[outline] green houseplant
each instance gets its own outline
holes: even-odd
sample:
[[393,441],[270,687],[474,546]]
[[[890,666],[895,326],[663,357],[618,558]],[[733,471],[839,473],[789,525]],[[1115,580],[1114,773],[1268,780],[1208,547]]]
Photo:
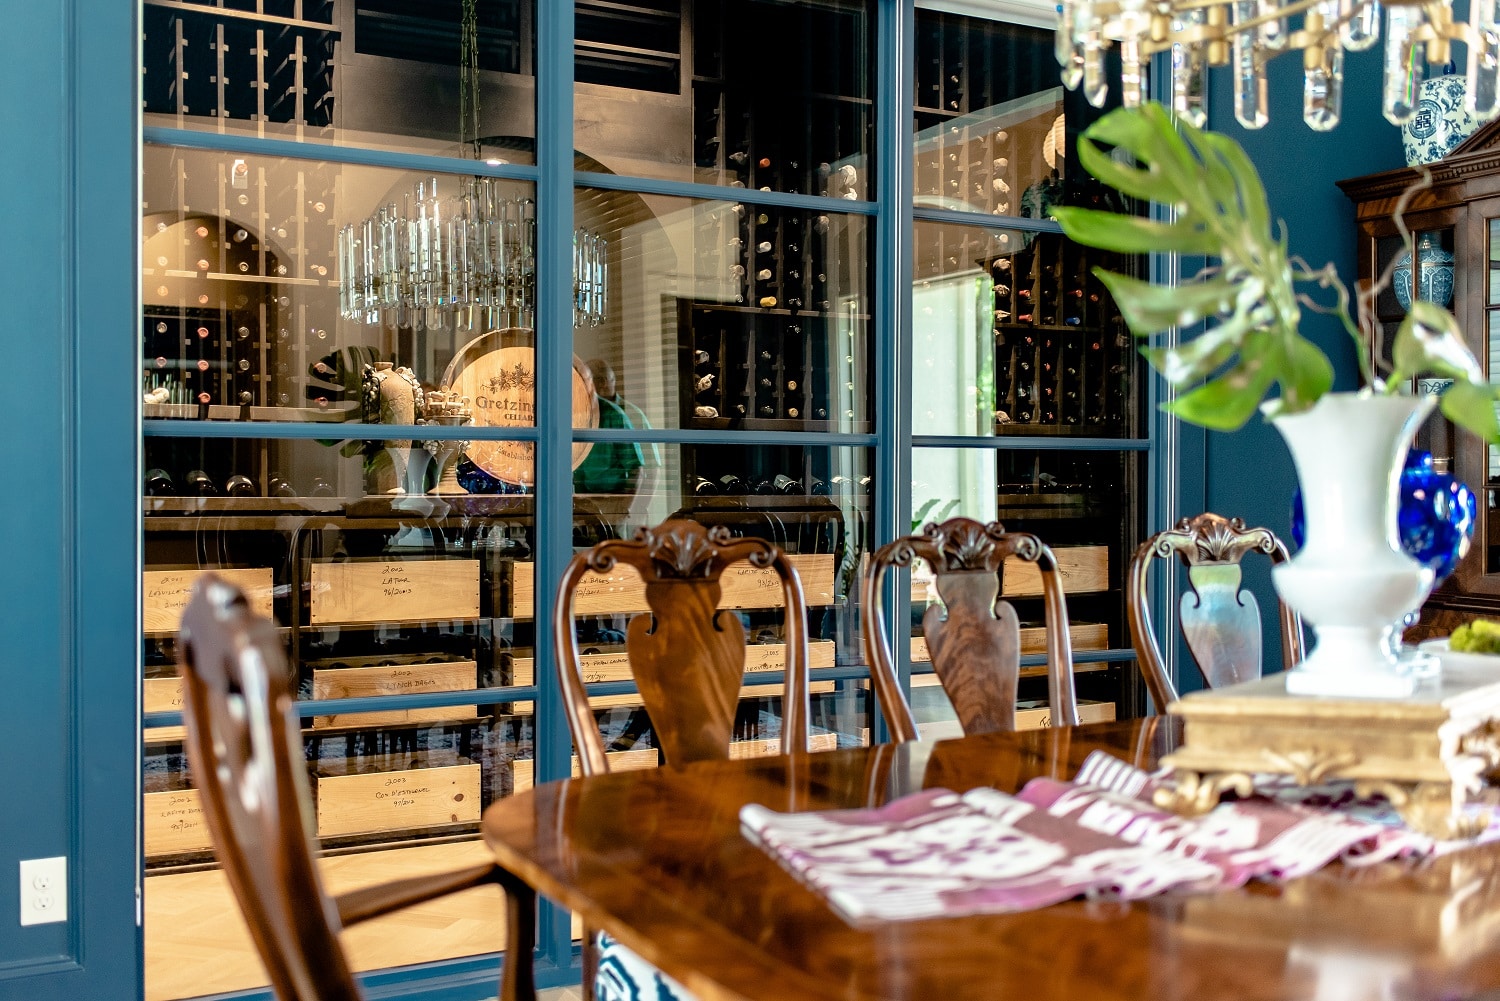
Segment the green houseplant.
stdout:
[[[1455,316],[1433,303],[1415,300],[1399,327],[1388,359],[1372,359],[1350,309],[1350,295],[1331,265],[1316,271],[1288,252],[1284,226],[1274,227],[1263,185],[1244,150],[1231,139],[1175,119],[1158,103],[1106,114],[1078,139],[1078,160],[1098,180],[1132,198],[1155,202],[1171,209],[1163,220],[1078,207],[1052,209],[1066,236],[1081,244],[1128,254],[1168,251],[1211,258],[1211,266],[1175,286],[1155,285],[1127,275],[1097,269],[1132,333],[1148,341],[1141,352],[1178,395],[1164,406],[1183,421],[1232,432],[1260,409],[1286,439],[1298,471],[1306,512],[1307,542],[1292,561],[1277,568],[1273,578],[1282,598],[1315,626],[1320,643],[1287,681],[1287,690],[1303,694],[1401,697],[1410,694],[1417,682],[1399,663],[1393,638],[1402,615],[1418,607],[1432,586],[1432,572],[1401,553],[1396,530],[1396,502],[1401,459],[1416,428],[1436,404],[1451,421],[1490,441],[1500,440],[1495,388],[1465,344]],[[1356,393],[1333,392],[1334,371],[1329,359],[1300,329],[1304,308],[1335,314],[1354,341],[1364,386]],[[1422,375],[1453,380],[1441,397],[1402,395]],[[1388,273],[1361,297],[1360,315],[1391,278]],[[1169,335],[1201,325],[1202,331],[1174,342]]]
[[[1266,408],[1267,416],[1310,409],[1333,385],[1333,367],[1321,350],[1299,332],[1303,307],[1334,312],[1354,341],[1366,392],[1391,395],[1418,375],[1455,379],[1440,404],[1447,418],[1492,442],[1500,439],[1494,406],[1497,394],[1464,342],[1454,315],[1431,302],[1415,301],[1394,339],[1389,371],[1381,378],[1349,309],[1350,295],[1331,265],[1314,271],[1288,253],[1285,234],[1274,232],[1264,187],[1244,150],[1230,138],[1174,119],[1166,108],[1155,102],[1105,115],[1081,136],[1077,148],[1079,162],[1100,181],[1131,197],[1172,207],[1174,219],[1162,221],[1080,207],[1056,207],[1051,212],[1070,240],[1131,255],[1165,250],[1217,258],[1220,262],[1177,286],[1161,286],[1097,268],[1133,334],[1147,339],[1209,319],[1215,324],[1178,346],[1145,346],[1142,353],[1170,385],[1186,392],[1165,407],[1181,419],[1214,430],[1236,430],[1244,424],[1277,385],[1281,393]],[[1336,298],[1329,308],[1312,304],[1298,286],[1332,290]],[[1109,145],[1136,161],[1127,165],[1099,146]]]

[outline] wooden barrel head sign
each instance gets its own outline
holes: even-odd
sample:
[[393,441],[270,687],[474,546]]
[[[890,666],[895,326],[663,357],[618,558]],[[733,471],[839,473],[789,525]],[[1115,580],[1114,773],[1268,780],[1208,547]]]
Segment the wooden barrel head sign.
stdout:
[[[442,380],[445,387],[470,399],[474,426],[509,428],[533,428],[536,423],[535,401],[536,395],[534,332],[528,328],[504,328],[488,332],[464,346],[449,364]],[[472,441],[465,453],[468,459],[487,474],[503,482],[529,488],[535,485],[535,443],[516,441]],[[573,427],[593,428],[598,426],[598,405],[592,378],[581,360],[573,355],[572,406]],[[572,467],[578,468],[593,447],[590,442],[573,442]]]

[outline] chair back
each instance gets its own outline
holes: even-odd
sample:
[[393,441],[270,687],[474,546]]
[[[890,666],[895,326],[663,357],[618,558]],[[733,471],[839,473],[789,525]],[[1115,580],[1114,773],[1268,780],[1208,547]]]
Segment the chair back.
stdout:
[[1034,563],[1040,572],[1045,608],[1050,706],[1052,725],[1076,725],[1078,717],[1071,646],[1064,593],[1053,552],[1033,534],[1007,532],[1001,523],[959,517],[926,525],[921,534],[900,538],[876,551],[862,581],[862,629],[876,693],[894,740],[916,739],[918,733],[912,713],[896,681],[890,644],[885,629],[881,598],[883,577],[888,567],[910,567],[916,557],[926,561],[934,572],[941,605],[931,605],[923,615],[923,627],[931,662],[966,734],[1013,730],[1020,670],[1020,627],[1013,605],[1000,598],[1004,566],[1012,559]]
[[280,637],[271,623],[252,613],[242,592],[214,575],[206,575],[198,584],[183,615],[177,650],[183,687],[188,759],[219,861],[235,895],[279,1001],[355,1001],[361,996],[339,941],[340,919],[321,883],[316,864],[303,747]]
[[[1189,588],[1179,598],[1179,620],[1182,634],[1210,689],[1257,678],[1262,674],[1262,621],[1255,595],[1242,589],[1242,558],[1250,552],[1264,553],[1275,565],[1289,559],[1287,548],[1268,528],[1247,528],[1241,518],[1227,519],[1211,512],[1180,520],[1175,527],[1157,534],[1140,545],[1132,560],[1127,588],[1127,612],[1134,648],[1149,691],[1158,713],[1179,696],[1170,678],[1153,628],[1148,599],[1148,571],[1152,559],[1177,557],[1186,569]],[[1304,643],[1300,618],[1280,601],[1283,663],[1289,668],[1303,657]]]
[[805,598],[796,571],[778,547],[759,538],[734,538],[725,526],[708,527],[688,519],[670,519],[653,528],[640,528],[631,540],[609,539],[574,557],[563,574],[553,624],[565,710],[584,776],[609,772],[608,760],[588,699],[575,628],[576,592],[587,573],[609,575],[619,563],[635,568],[644,583],[647,611],[633,616],[626,629],[626,651],[631,671],[668,765],[728,759],[745,667],[745,629],[735,612],[719,612],[722,573],[737,562],[774,573],[785,612],[784,639],[785,680],[781,742],[783,753],[807,750],[809,712],[808,653]]

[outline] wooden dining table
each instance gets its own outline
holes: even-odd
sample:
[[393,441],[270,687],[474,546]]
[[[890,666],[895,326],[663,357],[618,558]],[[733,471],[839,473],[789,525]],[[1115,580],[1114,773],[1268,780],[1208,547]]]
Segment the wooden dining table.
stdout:
[[1181,743],[1180,720],[1160,718],[644,770],[548,783],[490,805],[483,816],[483,836],[498,862],[685,985],[702,1001],[1069,999],[1196,999],[1344,1001],[1500,997],[1500,843],[1475,847],[1423,861],[1393,861],[1360,868],[1335,863],[1301,879],[1216,893],[1170,893],[1134,902],[1078,900],[1024,913],[884,923],[855,929],[740,832],[739,810],[750,802],[787,812],[873,806],[925,788],[1016,790],[1033,777],[1071,778],[1089,752],[1100,749],[1148,768]]

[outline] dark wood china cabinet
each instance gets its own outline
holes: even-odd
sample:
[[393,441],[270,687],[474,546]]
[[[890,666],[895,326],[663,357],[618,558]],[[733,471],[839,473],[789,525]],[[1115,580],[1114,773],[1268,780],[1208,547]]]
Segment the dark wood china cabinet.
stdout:
[[[1397,293],[1407,289],[1453,310],[1470,347],[1491,381],[1500,379],[1500,121],[1480,129],[1444,159],[1429,165],[1431,185],[1412,192],[1404,217],[1416,250],[1410,255],[1393,216],[1404,193],[1421,182],[1420,168],[1402,168],[1338,182],[1355,206],[1359,288],[1368,288],[1396,261],[1390,284],[1375,298],[1372,343],[1379,371],[1406,308]],[[1420,623],[1406,632],[1407,641],[1448,633],[1458,623],[1479,615],[1500,616],[1500,447],[1488,445],[1434,413],[1418,434],[1417,446],[1431,450],[1436,462],[1450,461],[1453,474],[1475,491],[1479,514],[1472,545],[1455,572],[1434,591],[1424,607]]]

